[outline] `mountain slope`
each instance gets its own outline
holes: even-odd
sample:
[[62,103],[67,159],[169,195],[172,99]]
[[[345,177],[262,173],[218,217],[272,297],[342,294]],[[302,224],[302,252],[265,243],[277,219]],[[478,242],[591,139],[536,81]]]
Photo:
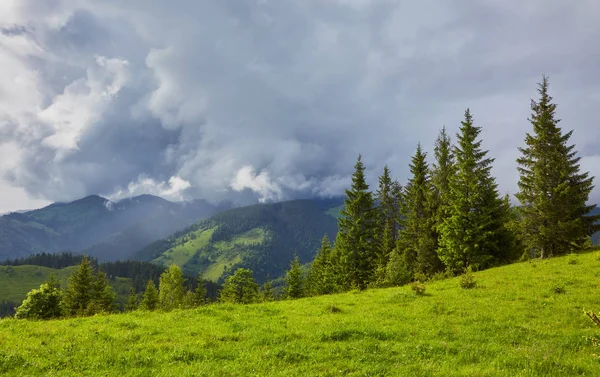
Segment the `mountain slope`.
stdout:
[[116,315],[52,321],[0,320],[1,345],[0,358],[0,374],[38,376],[52,374],[70,376],[138,375],[277,376],[540,376],[564,377],[600,375],[597,340],[600,330],[584,315],[583,310],[599,311],[597,272],[600,268],[600,252],[578,255],[574,265],[570,256],[515,264],[474,273],[479,287],[469,290],[460,289],[458,278],[428,283],[426,295],[416,296],[408,286],[251,305],[211,305],[192,310],[178,310],[171,312],[138,312]]
[[136,252],[134,258],[166,265],[175,263],[190,273],[201,271],[206,279],[220,281],[238,267],[252,268],[258,281],[263,281],[266,277],[275,278],[281,276],[288,267],[291,260],[296,253],[303,264],[311,261],[320,245],[321,239],[325,233],[333,240],[337,231],[337,221],[330,210],[340,205],[343,199],[329,200],[299,200],[270,204],[262,204],[233,209],[219,213],[204,221],[198,223],[183,231],[177,233],[167,239],[158,241]]
[[21,257],[40,252],[55,252],[61,250],[79,251],[90,248],[87,252],[102,260],[110,260],[127,258],[131,252],[149,243],[214,213],[218,208],[204,201],[195,201],[187,203],[174,203],[149,194],[122,200],[115,203],[99,196],[91,196],[69,203],[55,203],[41,209],[19,213],[13,213],[0,217],[0,260]]

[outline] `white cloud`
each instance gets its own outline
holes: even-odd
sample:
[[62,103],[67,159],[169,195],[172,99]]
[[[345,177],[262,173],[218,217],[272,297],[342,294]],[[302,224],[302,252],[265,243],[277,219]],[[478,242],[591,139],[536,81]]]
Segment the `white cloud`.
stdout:
[[185,195],[185,191],[191,187],[190,183],[178,176],[174,176],[169,178],[168,182],[162,181],[158,182],[151,178],[146,176],[141,176],[134,182],[130,182],[126,188],[121,188],[106,196],[113,201],[117,201],[122,199],[144,194],[149,194],[162,197],[168,200],[179,201],[186,199]]

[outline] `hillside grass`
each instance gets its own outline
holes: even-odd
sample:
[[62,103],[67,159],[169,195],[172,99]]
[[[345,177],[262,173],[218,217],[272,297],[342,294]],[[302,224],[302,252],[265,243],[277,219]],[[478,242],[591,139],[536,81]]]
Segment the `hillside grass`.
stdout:
[[[4,300],[15,302],[19,305],[23,301],[30,290],[38,288],[43,283],[47,280],[51,272],[54,271],[60,283],[63,288],[67,286],[67,281],[73,270],[77,266],[72,266],[61,269],[54,269],[42,266],[26,265],[21,266],[0,266],[0,298]],[[121,306],[125,303],[130,292],[130,281],[128,278],[117,277],[109,281],[116,294],[116,303]]]
[[180,266],[184,265],[196,254],[197,250],[208,245],[210,243],[211,237],[216,228],[217,227],[205,229],[199,229],[190,234],[181,237],[176,240],[178,245],[164,252],[160,257],[157,258],[152,262],[168,266],[172,264],[176,264]]
[[584,314],[584,309],[600,310],[600,251],[580,255],[521,263],[476,273],[477,289],[461,290],[458,277],[428,284],[425,296],[416,296],[409,287],[370,290],[344,294],[244,306],[217,304],[190,310],[180,310],[168,313],[137,312],[126,314],[41,322],[0,320],[0,374],[40,376],[266,376],[600,376],[600,350],[588,338],[600,335],[600,328],[595,327]]

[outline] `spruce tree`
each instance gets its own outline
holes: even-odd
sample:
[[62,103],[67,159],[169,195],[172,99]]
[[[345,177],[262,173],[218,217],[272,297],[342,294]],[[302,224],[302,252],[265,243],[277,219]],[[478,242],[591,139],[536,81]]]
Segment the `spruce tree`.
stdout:
[[419,144],[410,164],[411,177],[405,187],[403,198],[401,227],[397,244],[398,252],[402,255],[406,270],[413,274],[418,273],[429,275],[441,270],[443,266],[437,255],[437,244],[435,228],[435,214],[431,209],[432,193],[432,186],[429,176],[429,169],[426,159],[426,155]]
[[433,187],[432,204],[432,209],[435,214],[435,225],[437,231],[447,215],[447,208],[446,204],[450,189],[450,181],[455,173],[455,163],[450,136],[447,133],[444,126],[438,136],[435,143],[434,150],[435,162],[432,167],[431,172],[431,182]]
[[352,178],[352,184],[350,189],[346,191],[346,196],[344,208],[338,221],[339,229],[335,244],[336,278],[339,290],[347,290],[353,287],[364,289],[373,279],[375,265],[377,258],[376,230],[377,214],[372,193],[369,190],[364,174],[365,168],[359,155]]
[[290,264],[290,268],[287,272],[285,278],[285,283],[284,292],[286,298],[295,299],[300,298],[304,296],[305,290],[304,278],[299,259],[296,255]]
[[147,310],[151,311],[156,310],[159,306],[160,302],[159,297],[159,293],[153,281],[149,280],[146,285],[146,288],[141,302],[139,306],[141,310]]
[[195,302],[197,306],[204,305],[206,302],[207,291],[205,282],[202,278],[202,274],[200,273],[198,277],[197,284],[197,286],[194,292],[195,298]]
[[560,120],[556,118],[556,104],[552,103],[552,97],[548,94],[549,84],[548,77],[544,76],[538,90],[540,97],[538,101],[531,100],[532,115],[529,120],[533,127],[533,133],[527,133],[525,140],[525,147],[519,149],[522,155],[518,160],[520,177],[519,184],[519,191],[516,196],[520,203],[520,211],[522,219],[524,241],[528,250],[537,254],[542,258],[577,251],[585,247],[589,238],[597,228],[594,224],[600,216],[588,216],[596,205],[586,205],[593,187],[593,178],[586,172],[581,174],[579,160],[574,145],[568,143],[573,131],[563,133],[559,125]]
[[172,264],[166,271],[161,274],[159,281],[159,300],[161,309],[166,310],[172,310],[182,306],[185,293],[183,274],[179,266]]
[[67,288],[63,297],[63,307],[67,316],[83,315],[94,297],[93,287],[95,279],[94,272],[90,262],[86,256],[84,256],[79,266],[77,266],[70,276],[68,281]]
[[389,168],[385,165],[383,173],[379,179],[379,187],[376,193],[378,221],[376,231],[377,253],[375,265],[375,275],[374,280],[376,285],[380,285],[385,278],[385,269],[389,260],[390,254],[396,245],[398,229],[398,219],[396,198],[394,196],[394,183],[391,178]]
[[332,293],[334,290],[334,285],[331,261],[332,248],[327,235],[324,235],[322,239],[321,247],[318,251],[310,267],[306,281],[307,281],[306,293],[310,295],[319,295]]
[[493,159],[486,157],[488,152],[481,149],[481,140],[477,140],[482,128],[473,125],[473,118],[468,108],[457,137],[458,143],[453,150],[456,157],[456,172],[450,180],[449,191],[446,201],[447,207],[447,216],[443,219],[440,229],[440,247],[438,251],[439,256],[448,269],[456,273],[464,271],[469,265],[476,269],[486,267],[502,258],[506,251],[501,248],[507,243],[506,230],[507,213],[498,194],[496,183],[490,172]]
[[130,292],[128,296],[127,302],[124,309],[128,312],[133,311],[135,311],[138,307],[138,296],[134,285],[132,284],[131,283]]
[[267,279],[264,283],[261,290],[261,298],[263,302],[270,302],[275,300],[275,294],[271,280]]
[[108,279],[105,273],[99,269],[92,284],[92,298],[89,304],[85,310],[85,315],[92,315],[98,313],[109,313],[114,311],[114,306],[115,294],[108,281]]

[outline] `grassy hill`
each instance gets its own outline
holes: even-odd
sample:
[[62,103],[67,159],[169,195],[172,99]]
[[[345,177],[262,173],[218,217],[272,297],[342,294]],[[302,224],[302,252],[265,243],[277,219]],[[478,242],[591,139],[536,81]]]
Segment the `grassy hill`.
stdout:
[[59,376],[99,375],[206,376],[297,376],[302,375],[327,376],[600,376],[599,348],[588,338],[600,336],[600,328],[595,327],[583,313],[584,309],[600,311],[599,287],[600,251],[576,256],[521,263],[476,273],[478,288],[467,290],[460,289],[458,278],[429,283],[425,296],[417,296],[407,287],[376,290],[244,306],[226,305],[211,305],[197,309],[160,313],[137,312],[126,314],[44,322],[0,320],[0,375]]
[[342,199],[331,200],[299,200],[269,204],[262,204],[233,209],[219,213],[176,234],[167,239],[158,241],[140,250],[132,256],[136,259],[150,261],[164,265],[177,264],[189,273],[202,272],[204,278],[214,281],[220,281],[238,267],[245,267],[253,270],[257,279],[262,282],[267,276],[275,278],[283,274],[296,253],[303,264],[311,261],[320,245],[321,239],[325,233],[333,240],[337,231],[337,220],[335,216]]
[[103,261],[107,260],[126,259],[134,251],[156,240],[166,236],[214,213],[220,208],[203,201],[196,201],[184,203],[174,203],[155,196],[144,195],[113,202],[95,195],[68,203],[55,203],[41,209],[5,215],[0,217],[0,260],[22,257],[37,253],[63,250],[82,251]]

